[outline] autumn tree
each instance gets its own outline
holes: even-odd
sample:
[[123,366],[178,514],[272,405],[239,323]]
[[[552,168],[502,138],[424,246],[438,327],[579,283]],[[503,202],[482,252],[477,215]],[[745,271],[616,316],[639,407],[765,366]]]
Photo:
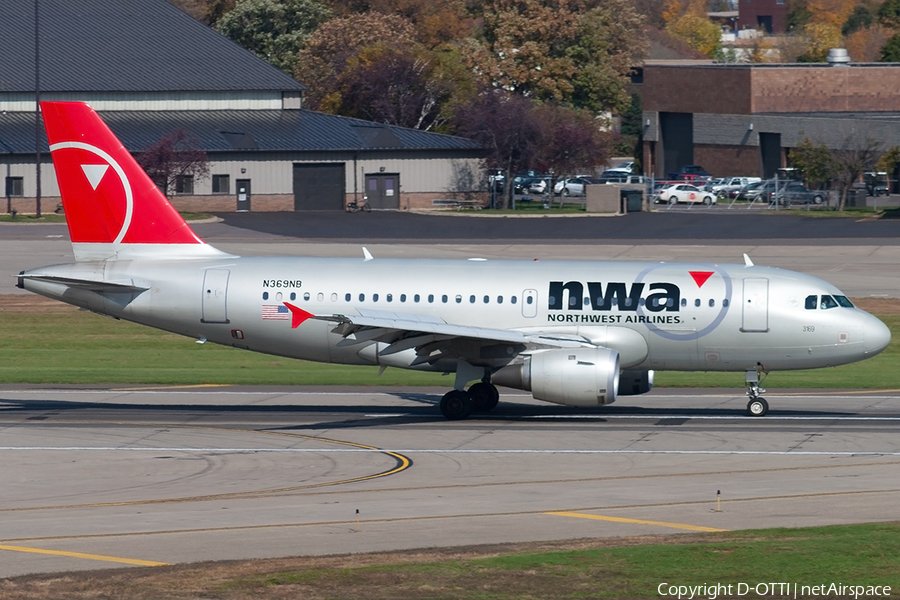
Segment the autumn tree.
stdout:
[[720,27],[708,19],[706,4],[703,0],[694,0],[682,8],[681,14],[676,14],[674,4],[670,4],[671,9],[666,26],[666,31],[675,37],[684,41],[705,55],[711,57],[716,54],[721,45],[721,31]]
[[860,180],[863,173],[873,170],[883,151],[881,142],[875,138],[857,133],[849,135],[844,141],[841,147],[832,151],[832,155],[838,167],[836,179],[840,190],[840,196],[838,210],[843,210],[846,204],[847,195],[853,184]]
[[873,25],[876,20],[876,16],[870,8],[864,4],[860,4],[855,7],[844,23],[841,31],[842,35],[847,36],[855,32],[866,29]]
[[876,23],[869,27],[855,31],[846,36],[844,41],[844,45],[853,61],[858,62],[876,62],[881,60],[882,56],[882,49],[891,37],[891,32],[881,25]]
[[417,44],[415,30],[409,21],[398,16],[375,13],[367,13],[332,19],[323,24],[307,39],[298,55],[294,70],[294,77],[301,82],[306,82],[310,88],[305,97],[308,106],[313,109],[339,114],[341,105],[341,78],[346,69],[354,67],[351,61],[357,57],[363,49],[372,46],[391,47],[400,50],[412,50]]
[[591,0],[485,0],[483,36],[478,40],[472,40],[462,48],[470,66],[482,79],[482,83],[541,101],[571,103],[577,108],[587,108],[591,110],[617,110],[627,105],[628,95],[614,88],[611,94],[603,88],[611,85],[621,89],[626,85],[631,68],[640,65],[647,46],[646,37],[642,29],[643,19],[627,0],[611,0],[601,3]]
[[239,0],[233,9],[220,17],[216,24],[216,29],[234,41],[285,72],[292,73],[297,61],[297,54],[304,40],[332,15],[328,8],[316,0]]
[[900,0],[885,0],[880,6],[877,12],[878,19],[881,24],[891,29],[900,29]]
[[798,62],[825,62],[828,52],[832,48],[843,47],[843,38],[841,35],[839,26],[828,22],[823,22],[811,21],[805,25],[802,31],[802,35],[806,41],[806,45],[805,52],[796,58]]
[[503,208],[512,204],[513,191],[512,178],[514,174],[529,168],[535,162],[541,140],[542,128],[535,115],[533,102],[522,96],[513,94],[498,89],[484,88],[471,102],[459,105],[454,116],[455,126],[457,134],[482,142],[488,154],[485,159],[489,166],[503,170],[507,183],[505,197],[498,207]]
[[200,148],[200,143],[197,138],[181,128],[168,134],[144,150],[137,154],[135,158],[138,163],[167,196],[170,190],[176,189],[177,181],[182,177],[192,177],[195,182],[204,179],[209,175],[209,166],[206,152]]
[[605,164],[609,155],[609,139],[612,134],[600,131],[595,117],[588,111],[546,104],[534,107],[534,116],[540,126],[540,135],[538,145],[534,158],[533,166],[544,172],[554,171],[561,174],[588,171],[600,164]]

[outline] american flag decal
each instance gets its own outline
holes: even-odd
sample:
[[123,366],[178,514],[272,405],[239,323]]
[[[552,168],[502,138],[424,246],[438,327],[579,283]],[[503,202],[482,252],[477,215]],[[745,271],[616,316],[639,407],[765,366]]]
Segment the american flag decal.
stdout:
[[290,312],[284,304],[278,305],[264,304],[262,307],[262,320],[290,320]]

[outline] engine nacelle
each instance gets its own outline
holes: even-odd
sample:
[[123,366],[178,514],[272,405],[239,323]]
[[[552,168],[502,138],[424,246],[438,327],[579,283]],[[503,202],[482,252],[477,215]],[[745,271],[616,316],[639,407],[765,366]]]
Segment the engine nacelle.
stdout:
[[493,374],[491,381],[495,384],[531,391],[535,399],[572,406],[594,406],[614,403],[618,393],[619,367],[619,354],[614,350],[603,348],[576,348],[542,351],[529,356],[521,363],[507,366]]
[[647,371],[625,370],[619,374],[619,379],[618,396],[640,395],[648,392],[653,388],[654,374],[652,370]]

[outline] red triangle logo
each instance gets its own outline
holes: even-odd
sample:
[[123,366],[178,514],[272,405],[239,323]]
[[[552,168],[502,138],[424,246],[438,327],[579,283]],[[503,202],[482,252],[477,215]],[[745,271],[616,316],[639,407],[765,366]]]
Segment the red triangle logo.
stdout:
[[702,287],[706,282],[714,273],[710,271],[689,271],[690,274],[698,286],[698,287]]

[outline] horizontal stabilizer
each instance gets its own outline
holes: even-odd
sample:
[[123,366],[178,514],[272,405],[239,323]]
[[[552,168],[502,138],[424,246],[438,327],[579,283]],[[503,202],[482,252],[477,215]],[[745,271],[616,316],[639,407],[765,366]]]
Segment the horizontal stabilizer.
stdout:
[[72,278],[47,275],[40,275],[20,274],[18,278],[51,283],[56,283],[70,287],[103,293],[119,293],[142,292],[150,289],[146,287],[136,286],[131,282],[101,281]]

